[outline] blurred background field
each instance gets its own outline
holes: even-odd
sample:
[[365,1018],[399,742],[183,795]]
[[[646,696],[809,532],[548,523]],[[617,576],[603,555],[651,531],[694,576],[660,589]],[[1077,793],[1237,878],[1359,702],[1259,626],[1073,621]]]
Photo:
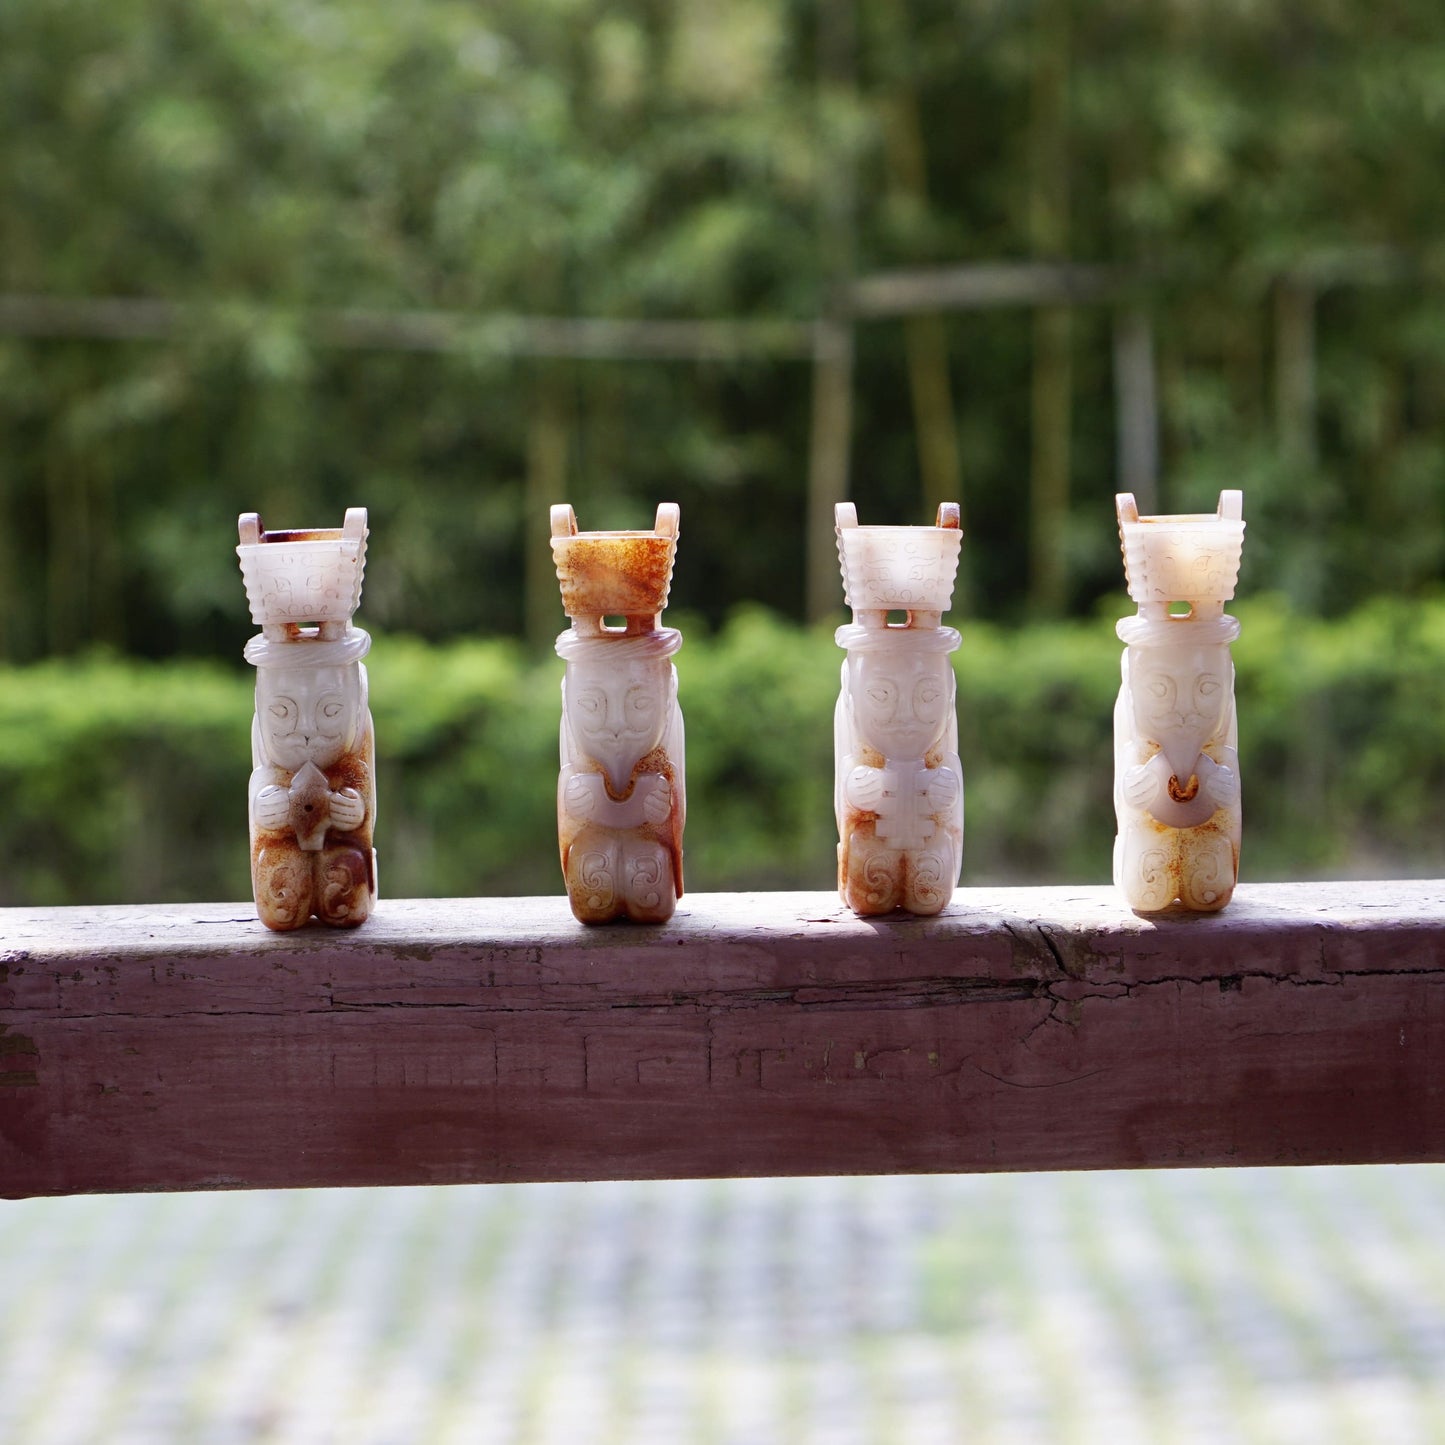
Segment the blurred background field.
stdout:
[[865,521],[925,521],[941,498],[961,500],[968,540],[955,615],[968,802],[966,881],[1102,880],[1109,869],[1108,730],[1118,651],[1110,623],[1125,607],[1111,495],[1132,487],[1146,511],[1210,507],[1220,486],[1243,487],[1248,521],[1238,650],[1248,878],[1437,872],[1445,518],[1445,19],[1433,3],[1250,6],[1055,0],[774,0],[383,5],[292,0],[10,0],[0,11],[0,902],[157,901],[245,894],[246,614],[233,552],[235,514],[258,507],[271,525],[337,523],[346,505],[368,505],[374,533],[361,621],[379,634],[372,667],[381,774],[379,842],[384,890],[396,894],[550,892],[558,602],[545,544],[546,505],[569,499],[586,527],[637,524],[674,498],[684,521],[672,604],[689,637],[679,663],[689,730],[691,887],[830,884],[829,737],[841,595],[832,548],[831,501],[852,495]]
[[9,1445],[149,1445],[158,1441],[297,1445],[943,1445],[1429,1445],[1445,1437],[1445,1273],[1437,1241],[1445,1218],[1445,1173],[1434,1167],[508,1186],[52,1200],[8,1204],[0,1254],[8,1307],[0,1324],[0,1431]]

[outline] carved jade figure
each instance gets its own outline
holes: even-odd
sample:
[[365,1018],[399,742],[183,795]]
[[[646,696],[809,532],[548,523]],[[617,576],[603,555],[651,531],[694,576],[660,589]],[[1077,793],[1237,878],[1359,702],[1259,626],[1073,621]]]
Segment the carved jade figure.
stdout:
[[835,809],[839,831],[838,880],[842,899],[859,915],[884,914],[899,907],[917,915],[936,914],[947,904],[960,875],[963,837],[963,783],[958,751],[954,677],[948,656],[960,645],[959,632],[940,623],[951,601],[961,542],[958,506],[944,504],[933,527],[859,527],[854,504],[842,503],[835,510],[846,603],[853,609],[853,622],[838,629],[835,641],[847,651],[835,720]]
[[328,924],[349,928],[365,921],[376,899],[376,865],[372,843],[375,809],[373,725],[368,706],[367,676],[363,661],[372,639],[350,621],[360,601],[367,534],[367,511],[351,508],[341,529],[265,532],[257,514],[241,515],[239,554],[253,621],[263,630],[246,645],[244,657],[258,669],[249,804],[253,890],[259,917],[272,930],[297,929],[315,915]]
[[1129,592],[1139,612],[1118,622],[1117,635],[1125,644],[1121,687],[1115,711],[1115,802],[1118,826],[1114,855],[1114,879],[1135,911],[1152,914],[1177,903],[1192,911],[1215,911],[1227,905],[1237,882],[1241,819],[1233,665],[1229,646],[1239,633],[1239,622],[1222,610],[1234,593],[1243,543],[1242,492],[1223,491],[1215,514],[1140,517],[1132,494],[1119,494],[1116,501]]
[[685,812],[684,741],[673,656],[683,643],[680,631],[658,625],[669,591],[679,526],[679,507],[668,502],[658,507],[653,532],[579,532],[573,509],[565,503],[551,508],[551,541],[564,609],[572,623],[555,644],[564,662],[557,813],[562,868],[573,913],[583,923],[600,923],[624,916],[634,921],[663,922],[670,918],[683,891],[682,840]]

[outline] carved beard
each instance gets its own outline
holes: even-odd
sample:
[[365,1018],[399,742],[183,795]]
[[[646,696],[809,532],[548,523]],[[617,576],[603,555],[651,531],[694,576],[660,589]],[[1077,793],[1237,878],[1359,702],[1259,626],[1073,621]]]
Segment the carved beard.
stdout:
[[1204,746],[1214,734],[1214,723],[1206,723],[1193,729],[1171,730],[1167,740],[1161,740],[1161,749],[1172,772],[1181,784],[1187,783],[1189,777],[1193,773]]
[[640,750],[636,742],[630,739],[624,738],[610,744],[604,740],[597,743],[588,742],[585,747],[590,757],[603,768],[609,790],[614,797],[620,797],[628,788],[636,765],[651,747]]

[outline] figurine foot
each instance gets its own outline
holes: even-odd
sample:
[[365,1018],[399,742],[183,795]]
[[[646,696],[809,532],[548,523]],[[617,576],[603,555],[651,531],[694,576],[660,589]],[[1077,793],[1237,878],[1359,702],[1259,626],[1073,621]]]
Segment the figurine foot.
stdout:
[[318,858],[318,896],[315,910],[323,922],[334,927],[355,927],[364,922],[370,913],[373,899],[372,894],[370,861],[359,849],[326,849]]
[[936,852],[919,852],[908,854],[905,888],[902,905],[908,912],[922,916],[931,916],[941,911],[951,898],[953,890],[953,880],[958,873],[952,858]]
[[1237,857],[1229,838],[1217,833],[1211,835],[1201,829],[1201,836],[1189,839],[1182,850],[1180,892],[1181,903],[1193,911],[1216,911],[1224,907],[1232,896],[1237,876]]
[[276,931],[286,931],[303,926],[309,919],[313,910],[313,884],[310,860],[295,849],[283,846],[263,848],[256,857],[253,869],[253,890],[259,917],[265,926]]
[[1170,907],[1178,893],[1177,880],[1169,852],[1163,846],[1136,850],[1126,846],[1119,851],[1115,871],[1115,883],[1123,892],[1130,908],[1139,913],[1158,913]]
[[671,861],[660,846],[650,845],[629,853],[627,860],[626,914],[633,921],[654,923],[667,921],[675,911],[676,901]]
[[843,899],[854,912],[864,916],[872,916],[891,912],[902,903],[904,863],[902,854],[896,850],[871,846],[873,840],[854,836],[840,869]]
[[610,922],[622,911],[617,898],[617,867],[613,849],[589,843],[584,837],[577,840],[569,851],[566,861],[565,878],[570,904],[575,917],[581,922],[591,924]]

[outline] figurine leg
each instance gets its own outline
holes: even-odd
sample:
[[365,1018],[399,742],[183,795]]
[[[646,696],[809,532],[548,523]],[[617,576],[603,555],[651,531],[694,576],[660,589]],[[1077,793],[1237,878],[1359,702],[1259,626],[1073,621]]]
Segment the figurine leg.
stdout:
[[625,901],[627,916],[635,922],[665,922],[672,916],[676,905],[672,860],[662,845],[646,838],[627,839],[621,850],[625,876]]
[[1237,879],[1237,855],[1233,841],[1212,824],[1204,824],[1181,835],[1180,897],[1185,906],[1194,911],[1218,911],[1230,901]]
[[903,907],[912,913],[925,916],[939,913],[951,898],[956,869],[952,848],[936,850],[914,850],[903,855],[905,864]]
[[1177,846],[1174,836],[1176,830],[1164,828],[1146,819],[1141,822],[1124,824],[1116,842],[1115,859],[1115,884],[1123,892],[1130,907],[1140,913],[1160,912],[1168,908],[1178,895],[1177,875],[1174,863]]
[[854,833],[849,840],[840,878],[844,900],[859,915],[876,915],[891,912],[901,903],[903,895],[904,854],[869,835]]
[[336,927],[354,927],[365,921],[371,911],[373,896],[370,860],[360,849],[336,847],[326,849],[315,855],[316,893],[316,912],[323,922]]
[[579,833],[567,853],[564,872],[571,907],[575,917],[583,923],[603,923],[615,918],[626,906],[619,902],[619,846],[615,837],[601,828],[587,827]]
[[292,844],[279,843],[265,846],[253,857],[253,890],[259,917],[269,929],[284,931],[300,927],[307,923],[312,913],[314,895],[311,858]]

